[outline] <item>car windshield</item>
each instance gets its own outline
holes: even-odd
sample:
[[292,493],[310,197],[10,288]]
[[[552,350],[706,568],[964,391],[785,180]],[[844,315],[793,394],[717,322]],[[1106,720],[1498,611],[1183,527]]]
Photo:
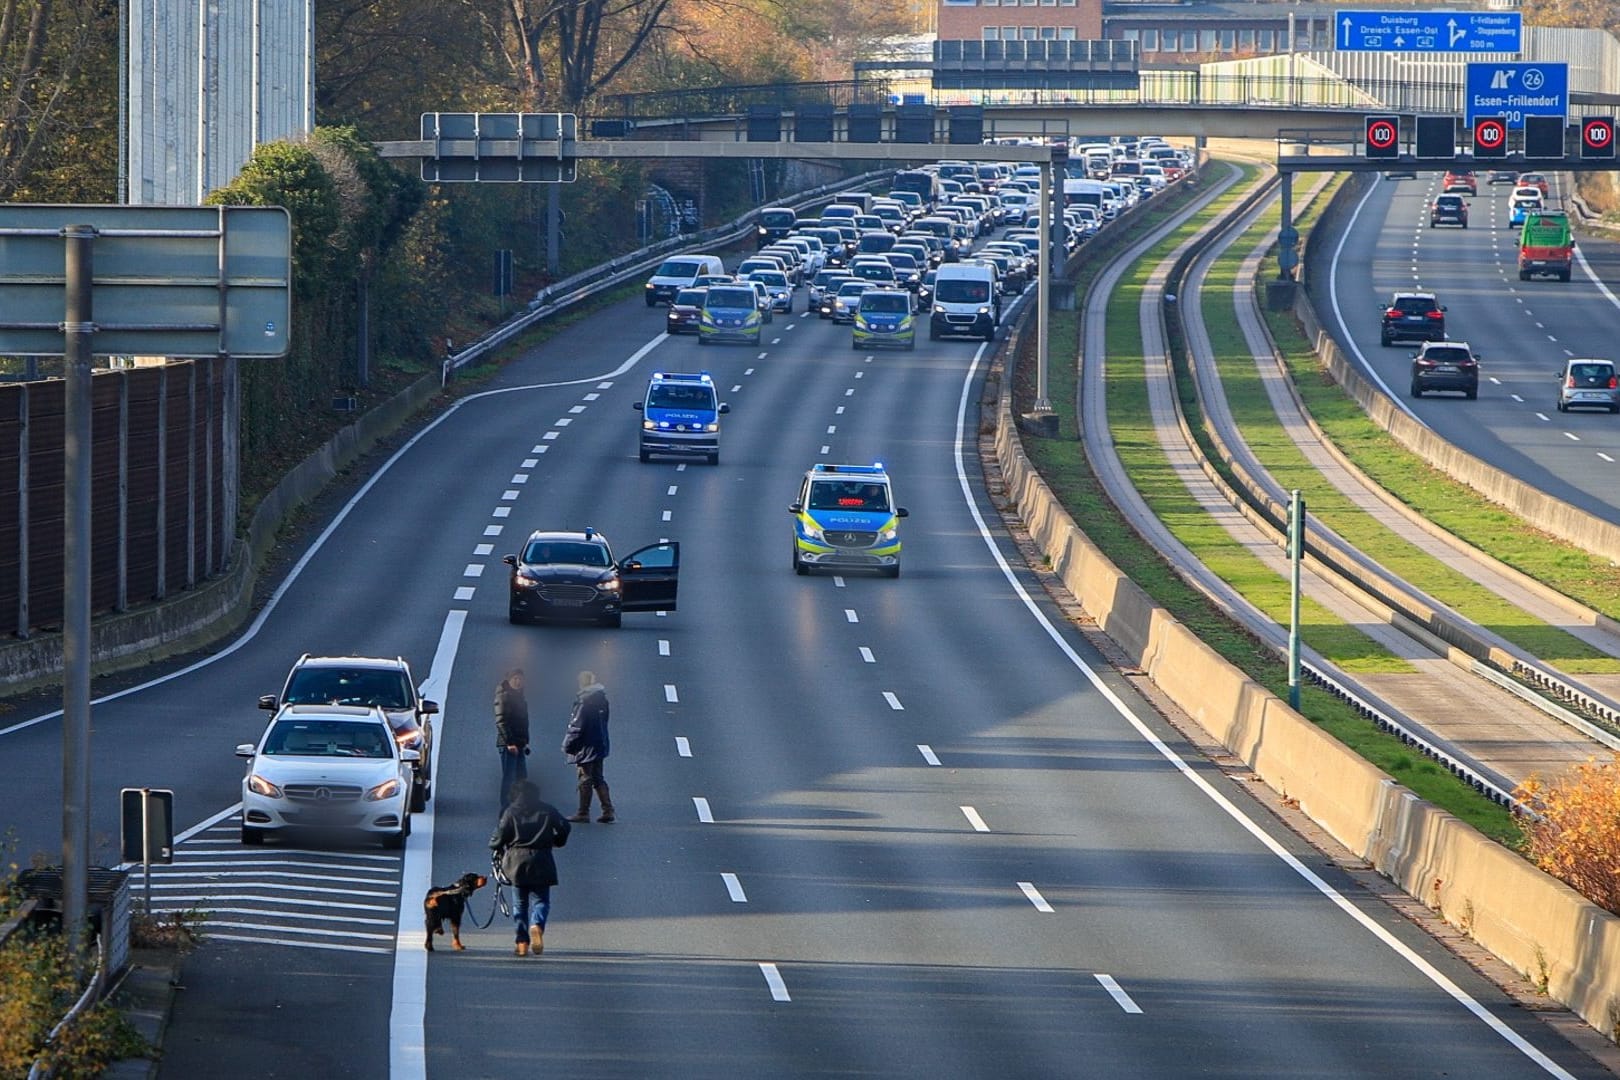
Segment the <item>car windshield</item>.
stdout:
[[859,307],[862,312],[895,313],[905,314],[909,312],[910,304],[909,296],[887,293],[870,292],[862,296]]
[[873,512],[884,512],[890,509],[887,486],[881,483],[849,480],[818,480],[811,484],[809,503],[809,510],[833,510],[838,509]]
[[916,258],[910,254],[892,251],[886,256],[893,267],[910,271],[916,270],[918,265]]
[[1431,298],[1421,297],[1398,297],[1391,306],[1397,311],[1403,314],[1425,314],[1435,308],[1434,302]]
[[846,298],[858,296],[870,288],[868,284],[864,282],[857,282],[847,283],[840,287],[837,296]]
[[701,289],[680,290],[674,302],[677,306],[700,306],[704,301],[705,291]]
[[530,542],[525,549],[522,561],[528,565],[550,565],[557,564],[605,567],[612,565],[608,549],[603,544],[587,541],[555,540],[536,540]]
[[796,220],[796,214],[793,210],[785,209],[770,209],[762,211],[759,223],[769,228],[790,228]]
[[645,405],[652,408],[699,410],[713,410],[715,395],[712,386],[705,384],[684,384],[667,382],[651,385]]
[[690,278],[695,277],[703,268],[700,262],[688,259],[671,259],[665,261],[658,269],[656,276],[665,277]]
[[778,271],[767,271],[762,270],[752,272],[753,279],[771,287],[786,288],[788,283],[784,274]]
[[1436,199],[1436,205],[1448,208],[1455,208],[1463,204],[1460,197],[1455,195],[1445,196],[1443,195]]
[[936,300],[942,303],[986,303],[989,299],[990,286],[988,282],[980,279],[947,278],[936,283]]
[[392,756],[388,733],[378,723],[334,720],[283,719],[275,723],[266,737],[261,753],[271,756],[332,757],[387,759]]
[[1471,362],[1472,358],[1470,353],[1465,349],[1457,347],[1443,347],[1441,348],[1431,348],[1423,354],[1424,358],[1432,362],[1454,364]]
[[411,689],[402,672],[396,669],[351,667],[303,666],[291,675],[282,704],[315,704],[378,707],[391,710],[408,709],[412,707]]
[[1613,366],[1605,362],[1599,363],[1571,363],[1570,368],[1570,376],[1578,380],[1587,381],[1607,381],[1614,373]]
[[854,268],[854,272],[859,276],[868,280],[883,281],[892,281],[894,277],[892,268],[887,265],[864,264]]
[[705,297],[704,306],[710,310],[725,309],[744,309],[756,307],[758,301],[757,294],[753,289],[729,288],[710,288]]

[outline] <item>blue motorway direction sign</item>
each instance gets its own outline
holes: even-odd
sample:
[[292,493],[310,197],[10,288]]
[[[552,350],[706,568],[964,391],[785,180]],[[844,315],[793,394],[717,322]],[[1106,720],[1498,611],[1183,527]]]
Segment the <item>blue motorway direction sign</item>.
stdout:
[[1471,127],[1479,116],[1499,116],[1505,119],[1510,129],[1522,129],[1524,115],[1568,116],[1568,63],[1510,62],[1474,62],[1468,64],[1465,86],[1465,123]]
[[1334,18],[1335,46],[1339,51],[1384,52],[1494,53],[1519,54],[1522,50],[1522,15],[1517,12],[1475,11],[1457,12],[1378,9],[1374,10],[1337,10]]

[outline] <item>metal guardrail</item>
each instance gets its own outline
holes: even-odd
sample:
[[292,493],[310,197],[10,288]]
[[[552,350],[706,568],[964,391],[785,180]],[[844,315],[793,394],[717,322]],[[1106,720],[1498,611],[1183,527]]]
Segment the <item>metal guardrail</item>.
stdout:
[[[1511,782],[1460,749],[1378,703],[1351,682],[1332,671],[1306,661],[1301,670],[1312,683],[1347,704],[1381,730],[1428,757],[1485,796],[1516,811],[1528,812],[1521,802],[1513,798]],[[1206,250],[1241,226],[1245,217],[1268,196],[1276,185],[1275,175],[1232,208],[1214,227],[1201,234],[1175,262],[1166,277],[1165,296],[1178,295],[1187,270]],[[1227,485],[1196,443],[1177,394],[1170,395],[1187,444],[1202,467],[1230,501],[1248,502],[1243,493]],[[1182,342],[1187,339],[1183,304],[1163,306],[1173,308]],[[1159,318],[1166,317],[1162,306]]]
[[96,1001],[100,998],[106,974],[106,951],[99,936],[94,943],[96,966],[82,994],[68,1011],[50,1030],[44,1042],[41,1052],[32,1063],[27,1075],[27,1080],[47,1080],[55,1074],[46,1061],[47,1053],[62,1031]]
[[[553,315],[592,295],[617,286],[650,269],[669,256],[692,247],[732,241],[745,234],[756,218],[757,208],[727,223],[691,234],[685,234],[636,250],[542,288],[524,310],[460,351],[449,354],[443,361],[442,380],[447,382],[451,374],[509,342],[546,317]],[[795,194],[776,205],[800,209],[830,199],[839,193],[866,186],[894,171],[887,169],[868,172]]]

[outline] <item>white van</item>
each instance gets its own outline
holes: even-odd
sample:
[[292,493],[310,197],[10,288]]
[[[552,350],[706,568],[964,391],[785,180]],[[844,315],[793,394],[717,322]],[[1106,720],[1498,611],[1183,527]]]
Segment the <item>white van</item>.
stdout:
[[1000,302],[994,270],[989,266],[966,263],[952,263],[940,267],[935,277],[933,304],[930,320],[930,340],[948,336],[969,336],[992,340],[1001,318]]
[[[852,205],[858,207],[861,214],[870,213],[873,202],[876,196],[868,192],[843,192],[835,197],[832,205]],[[827,216],[825,209],[822,216]]]
[[646,284],[644,292],[646,306],[651,307],[672,302],[679,290],[692,287],[699,276],[725,274],[723,262],[718,256],[702,254],[671,256],[660,265]]

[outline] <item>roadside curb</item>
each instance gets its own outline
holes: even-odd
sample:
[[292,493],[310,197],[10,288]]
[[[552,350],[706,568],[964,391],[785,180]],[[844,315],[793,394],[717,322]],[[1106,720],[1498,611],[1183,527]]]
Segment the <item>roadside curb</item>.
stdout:
[[162,1043],[173,1011],[181,969],[180,961],[136,962],[111,1000],[152,1049],[152,1056],[126,1059],[115,1062],[100,1074],[102,1080],[154,1080],[159,1075]]

